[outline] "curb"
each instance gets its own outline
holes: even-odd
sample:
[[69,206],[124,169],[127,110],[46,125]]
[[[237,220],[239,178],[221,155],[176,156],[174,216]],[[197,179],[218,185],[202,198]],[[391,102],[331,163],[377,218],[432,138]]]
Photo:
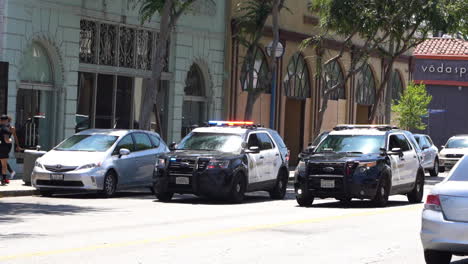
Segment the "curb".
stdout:
[[37,190],[13,190],[9,191],[0,191],[0,198],[11,197],[12,197],[31,196],[39,194],[39,191]]

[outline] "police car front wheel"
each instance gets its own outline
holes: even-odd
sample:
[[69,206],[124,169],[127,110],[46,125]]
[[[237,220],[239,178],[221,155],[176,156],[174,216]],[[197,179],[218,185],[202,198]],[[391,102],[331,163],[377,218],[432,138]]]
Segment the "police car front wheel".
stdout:
[[240,203],[243,201],[246,189],[246,182],[245,177],[241,173],[237,173],[234,177],[233,183],[228,197],[230,202],[235,203]]

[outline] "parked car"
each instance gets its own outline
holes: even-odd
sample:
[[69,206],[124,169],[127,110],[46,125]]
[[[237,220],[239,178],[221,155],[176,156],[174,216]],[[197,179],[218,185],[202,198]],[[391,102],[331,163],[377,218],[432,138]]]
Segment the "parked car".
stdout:
[[308,206],[312,204],[315,198],[335,198],[344,203],[348,203],[353,198],[372,200],[376,206],[386,206],[390,195],[401,194],[406,195],[411,203],[416,203],[422,201],[424,186],[424,172],[418,154],[419,148],[413,136],[410,132],[383,125],[340,125],[335,128],[317,147],[313,152],[303,153],[295,174],[294,186],[296,193],[296,200],[300,206]]
[[430,173],[430,175],[436,177],[439,173],[439,161],[438,154],[439,150],[434,144],[431,138],[427,135],[419,134],[415,134],[414,136],[419,146],[422,150],[421,164],[424,169]]
[[440,171],[443,172],[446,170],[450,170],[464,155],[468,153],[468,135],[459,135],[451,137],[447,142],[446,145],[442,146],[442,148],[439,154],[440,167]]
[[175,193],[202,195],[214,198],[227,199],[235,204],[243,201],[245,192],[262,191],[267,191],[272,199],[281,199],[285,197],[289,174],[288,170],[289,152],[280,135],[273,130],[255,126],[250,122],[209,121],[210,126],[197,128],[190,132],[171,152],[162,154],[158,160],[154,178],[156,196],[161,202],[170,201]]
[[453,168],[449,176],[442,182],[434,187],[427,198],[422,215],[421,239],[424,250],[425,259],[427,264],[446,264],[450,263],[452,255],[468,255],[468,189],[468,159],[465,155]]
[[157,154],[169,151],[166,145],[157,133],[135,130],[111,130],[91,129],[75,134],[61,143],[56,147],[37,160],[32,175],[32,184],[43,196],[50,196],[59,191],[71,191],[83,190],[100,192],[107,197],[111,197],[119,190],[142,187],[152,188],[152,178]]

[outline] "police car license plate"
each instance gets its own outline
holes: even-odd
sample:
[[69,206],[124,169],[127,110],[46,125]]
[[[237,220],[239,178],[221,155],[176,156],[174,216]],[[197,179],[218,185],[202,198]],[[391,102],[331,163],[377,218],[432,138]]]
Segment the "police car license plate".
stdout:
[[62,174],[51,174],[50,179],[53,180],[64,180],[64,175]]
[[321,183],[321,188],[335,188],[335,181],[333,180],[323,180],[322,178]]
[[189,184],[189,178],[187,177],[176,177],[176,184],[187,185]]

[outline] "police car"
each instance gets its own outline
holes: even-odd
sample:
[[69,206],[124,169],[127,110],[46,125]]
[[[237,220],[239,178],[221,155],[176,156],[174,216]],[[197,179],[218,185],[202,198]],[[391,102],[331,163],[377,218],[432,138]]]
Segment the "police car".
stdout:
[[342,125],[336,127],[315,149],[303,154],[295,173],[295,182],[296,200],[300,206],[308,206],[312,204],[315,198],[335,198],[347,204],[352,198],[365,199],[370,199],[378,206],[385,206],[390,195],[400,194],[407,195],[409,202],[416,203],[422,201],[424,186],[424,171],[420,163],[420,149],[414,137],[410,132],[383,125]]
[[239,203],[243,201],[245,192],[262,191],[267,191],[272,199],[284,199],[289,175],[288,170],[289,152],[282,139],[276,131],[269,129],[255,126],[253,122],[245,121],[210,121],[207,127],[196,128],[189,134],[170,152],[162,155],[158,158],[153,179],[156,197],[161,201],[170,201],[175,193],[182,194],[192,194],[218,198],[225,198],[234,203]]

